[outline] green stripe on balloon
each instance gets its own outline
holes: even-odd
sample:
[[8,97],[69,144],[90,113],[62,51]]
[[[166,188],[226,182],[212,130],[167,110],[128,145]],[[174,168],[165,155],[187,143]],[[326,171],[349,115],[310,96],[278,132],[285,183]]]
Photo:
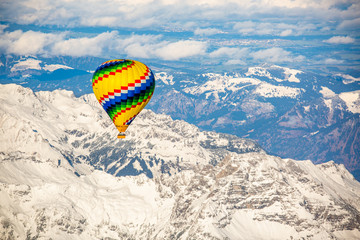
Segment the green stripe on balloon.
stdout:
[[99,78],[99,77],[103,77],[105,74],[109,75],[111,71],[112,72],[116,72],[116,70],[122,70],[123,66],[124,67],[128,68],[132,63],[132,61],[125,61],[127,62],[122,62],[112,66],[109,66],[95,72],[93,76],[92,82],[93,82]]

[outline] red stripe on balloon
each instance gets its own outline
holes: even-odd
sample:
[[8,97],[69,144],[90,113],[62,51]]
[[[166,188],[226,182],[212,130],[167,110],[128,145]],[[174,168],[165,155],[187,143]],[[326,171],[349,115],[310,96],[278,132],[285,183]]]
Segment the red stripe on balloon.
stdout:
[[116,73],[120,73],[125,70],[132,68],[135,64],[134,60],[129,66],[125,67],[124,67],[121,69],[117,69],[115,72],[113,71],[108,74],[104,74],[103,77],[98,77],[98,79],[95,79],[93,83],[92,84],[93,88],[100,80],[101,82],[104,78],[108,78],[111,75],[115,75]]

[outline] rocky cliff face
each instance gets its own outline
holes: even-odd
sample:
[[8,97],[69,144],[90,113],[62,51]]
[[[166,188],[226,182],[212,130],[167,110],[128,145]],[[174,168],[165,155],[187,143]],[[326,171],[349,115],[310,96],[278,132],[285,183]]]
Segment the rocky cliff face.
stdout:
[[[295,107],[282,116],[278,121],[274,123],[275,127],[270,128],[262,133],[258,133],[255,138],[259,138],[263,139],[262,144],[271,152],[275,152],[280,155],[300,159],[311,159],[316,163],[324,162],[328,159],[332,159],[335,163],[343,163],[348,169],[356,174],[358,167],[358,159],[360,147],[358,142],[360,125],[360,119],[358,114],[350,114],[343,110],[347,108],[343,102],[335,99],[330,106],[326,106],[327,102],[323,100],[318,101],[307,108],[300,106]],[[287,147],[284,149],[281,148],[285,143]]]
[[[345,200],[340,192],[333,191],[333,187],[344,184],[333,179],[334,174],[347,171],[342,167],[340,167],[332,162],[315,167],[310,161],[300,162],[282,159],[262,154],[249,153],[238,155],[230,155],[226,157],[216,166],[202,166],[187,183],[178,185],[175,191],[175,205],[167,229],[175,236],[181,236],[187,238],[205,239],[209,236],[220,239],[228,238],[233,239],[302,239],[300,238],[311,239],[317,238],[340,239],[344,237],[341,232],[348,232],[350,238],[356,236],[355,232],[359,225],[359,213],[354,207],[355,202]],[[173,179],[168,183],[164,183],[169,187],[173,187]]]
[[254,141],[220,133],[201,131],[193,125],[145,110],[138,117],[129,128],[125,140],[116,139],[117,131],[91,94],[76,99],[70,91],[35,92],[17,85],[0,85],[1,114],[0,197],[0,232],[3,239],[63,238],[72,239],[255,239],[358,239],[360,235],[360,185],[344,167],[333,162],[316,165],[309,161],[297,161],[269,155]]

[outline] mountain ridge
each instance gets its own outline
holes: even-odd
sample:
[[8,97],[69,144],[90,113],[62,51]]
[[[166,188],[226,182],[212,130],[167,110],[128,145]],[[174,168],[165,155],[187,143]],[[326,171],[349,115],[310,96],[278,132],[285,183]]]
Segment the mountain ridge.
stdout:
[[[243,67],[235,72],[218,71],[206,69],[194,70],[161,65],[150,62],[149,66],[154,69],[157,80],[157,87],[148,108],[157,113],[163,113],[170,115],[173,119],[184,120],[199,127],[203,130],[234,134],[240,137],[247,137],[255,140],[267,151],[275,155],[301,160],[310,159],[316,163],[333,160],[337,163],[343,163],[359,181],[360,173],[359,131],[352,131],[351,127],[359,129],[358,125],[360,110],[360,90],[359,79],[345,74],[325,74],[309,72],[271,64],[264,64],[257,66]],[[34,90],[52,90],[62,88],[73,91],[76,97],[92,92],[90,81],[92,72],[98,64],[106,60],[92,57],[78,58],[65,57],[57,58],[45,58],[33,56],[26,56],[18,57],[1,55],[0,78],[0,83],[15,83],[27,86]],[[345,144],[342,139],[347,139]]]
[[119,238],[138,239],[280,239],[357,239],[360,235],[360,185],[344,167],[333,162],[315,165],[310,161],[297,161],[268,155],[255,141],[221,133],[201,131],[196,126],[144,109],[129,128],[125,140],[116,140],[116,128],[91,94],[76,98],[71,91],[36,92],[18,85],[0,85],[1,116],[0,185],[0,226],[2,238],[56,238],[79,239]]

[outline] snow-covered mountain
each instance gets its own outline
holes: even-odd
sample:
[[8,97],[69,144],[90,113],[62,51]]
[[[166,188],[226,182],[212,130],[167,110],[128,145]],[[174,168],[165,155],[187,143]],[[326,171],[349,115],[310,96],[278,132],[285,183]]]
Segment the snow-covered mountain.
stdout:
[[[333,75],[309,72],[268,64],[252,67],[235,68],[237,72],[228,72],[224,70],[216,72],[211,69],[195,69],[183,63],[176,67],[147,62],[156,74],[157,82],[157,87],[151,102],[147,107],[157,113],[165,113],[175,119],[180,119],[195,125],[203,130],[212,130],[225,133],[230,133],[240,137],[248,137],[257,141],[269,152],[284,157],[290,157],[296,159],[310,159],[316,163],[326,162],[332,160],[337,163],[341,163],[360,181],[360,140],[360,116],[360,82],[358,77],[347,74],[334,73]],[[90,81],[93,70],[106,59],[87,57],[78,58],[74,57],[65,57],[45,58],[37,56],[22,56],[0,55],[0,83],[17,83],[37,91],[60,89],[72,90],[77,97],[92,92]]]
[[315,165],[310,161],[297,161],[268,155],[256,142],[231,135],[212,132],[201,131],[195,126],[180,120],[173,120],[167,115],[160,115],[145,109],[131,125],[124,140],[117,140],[117,131],[92,94],[76,98],[70,91],[36,92],[14,84],[0,85],[0,120],[2,133],[0,139],[0,235],[2,239],[213,239],[358,239],[360,235],[360,185],[344,167],[333,162]]
[[[156,98],[149,104],[152,110],[159,113],[166,113],[177,119],[183,119],[204,129],[234,134],[241,137],[249,137],[256,140],[268,151],[277,155],[300,159],[311,159],[317,163],[333,160],[337,163],[342,163],[360,180],[360,140],[360,83],[357,78],[344,75],[329,76],[305,72],[273,65],[265,65],[256,67],[250,67],[242,73],[207,73],[189,76],[182,73],[175,73],[171,74],[159,73],[157,89],[157,94],[162,97]],[[168,84],[171,78],[172,84]]]

